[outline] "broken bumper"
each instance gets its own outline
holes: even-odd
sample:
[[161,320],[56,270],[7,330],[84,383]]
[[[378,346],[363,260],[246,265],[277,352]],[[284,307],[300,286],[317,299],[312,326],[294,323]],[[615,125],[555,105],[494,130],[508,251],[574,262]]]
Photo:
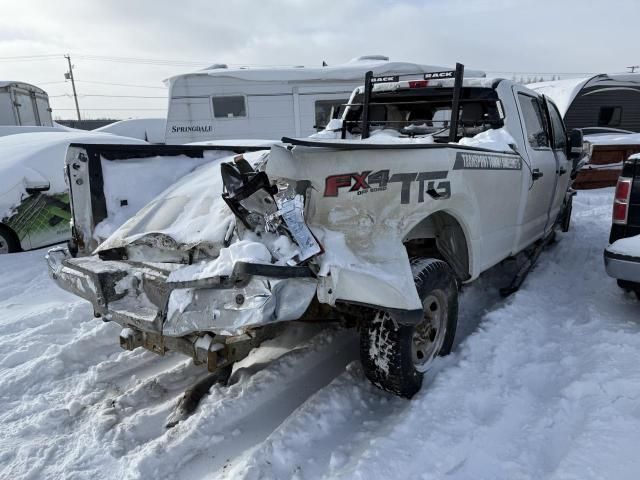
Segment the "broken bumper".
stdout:
[[146,264],[117,260],[102,260],[96,257],[71,258],[65,249],[52,249],[46,256],[50,274],[60,287],[91,302],[96,316],[134,330],[174,338],[207,332],[215,335],[232,336],[242,335],[252,328],[300,318],[310,303],[316,291],[317,281],[308,267],[267,265],[237,262],[231,276],[219,276],[184,282],[168,282],[168,276],[176,266],[169,264]]

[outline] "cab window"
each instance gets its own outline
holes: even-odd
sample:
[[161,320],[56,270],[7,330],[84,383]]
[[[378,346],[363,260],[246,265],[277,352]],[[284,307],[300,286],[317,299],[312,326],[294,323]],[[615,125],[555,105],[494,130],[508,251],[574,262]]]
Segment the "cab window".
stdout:
[[530,145],[535,149],[547,148],[550,146],[549,137],[545,124],[546,124],[541,106],[537,98],[524,94],[518,94],[524,120],[527,139]]
[[562,119],[558,111],[556,106],[550,102],[547,102],[551,122],[553,137],[553,148],[557,150],[562,149],[563,151],[566,147],[567,138],[566,140],[566,133]]

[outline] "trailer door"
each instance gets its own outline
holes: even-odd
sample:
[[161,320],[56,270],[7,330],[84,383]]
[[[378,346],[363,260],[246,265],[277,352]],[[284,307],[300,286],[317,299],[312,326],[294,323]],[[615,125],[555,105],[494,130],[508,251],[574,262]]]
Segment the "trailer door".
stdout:
[[38,124],[33,100],[30,92],[26,90],[16,88],[14,90],[14,101],[17,109],[19,120],[19,125],[24,126],[37,126]]
[[48,97],[44,95],[35,94],[35,100],[37,111],[41,126],[53,126],[52,115],[51,113],[52,111],[50,107]]

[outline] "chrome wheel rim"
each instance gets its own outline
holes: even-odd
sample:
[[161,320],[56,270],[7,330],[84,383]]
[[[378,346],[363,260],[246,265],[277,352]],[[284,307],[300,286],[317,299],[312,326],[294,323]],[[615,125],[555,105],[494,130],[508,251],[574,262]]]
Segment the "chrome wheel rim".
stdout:
[[412,352],[413,364],[417,370],[423,372],[427,370],[434,359],[441,351],[446,333],[447,317],[447,301],[446,296],[443,291],[435,290],[423,301],[423,321],[414,327],[412,342]]

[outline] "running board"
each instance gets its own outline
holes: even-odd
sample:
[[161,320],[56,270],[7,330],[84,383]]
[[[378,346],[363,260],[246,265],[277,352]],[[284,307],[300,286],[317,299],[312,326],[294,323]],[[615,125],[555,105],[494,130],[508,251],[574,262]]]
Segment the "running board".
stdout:
[[533,249],[524,263],[520,268],[508,286],[499,289],[501,297],[506,297],[518,291],[526,278],[535,266],[540,255],[545,248],[555,240],[556,231],[553,228],[544,238],[536,242]]

